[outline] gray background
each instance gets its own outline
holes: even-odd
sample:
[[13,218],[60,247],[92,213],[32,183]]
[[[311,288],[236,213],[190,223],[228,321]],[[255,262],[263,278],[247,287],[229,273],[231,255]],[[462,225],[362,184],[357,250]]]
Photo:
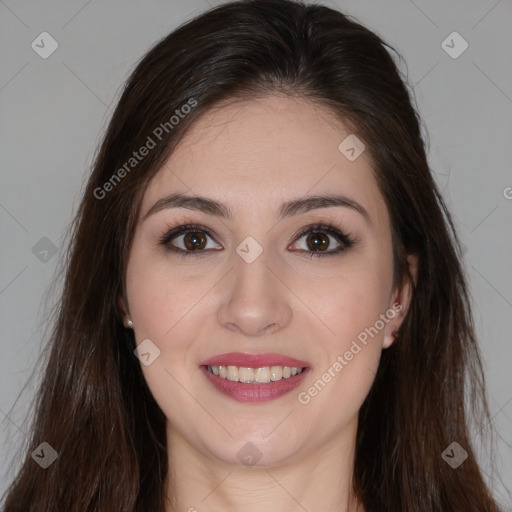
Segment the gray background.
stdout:
[[[95,151],[129,72],[150,46],[186,19],[222,2],[199,0],[149,1],[28,1],[0,0],[0,125],[1,163],[0,218],[1,233],[0,304],[2,331],[0,346],[0,494],[16,468],[9,463],[26,435],[25,415],[35,388],[32,381],[18,402],[14,403],[40,357],[42,335],[55,294],[44,304],[63,249],[64,234],[74,212]],[[510,372],[512,349],[509,332],[512,309],[511,234],[512,188],[512,100],[512,0],[396,0],[383,2],[353,1],[323,2],[354,16],[385,39],[404,56],[420,112],[430,138],[429,159],[455,221],[466,251],[464,257],[474,299],[475,320],[484,360],[491,409],[499,434],[493,460],[504,483],[512,482],[512,390]],[[30,45],[45,30],[59,43],[56,52],[43,60]],[[457,59],[449,56],[441,45],[451,32],[457,31],[470,45]],[[486,474],[490,480],[490,468],[486,460],[488,447],[479,448]],[[502,498],[506,489],[498,478],[490,482]],[[460,41],[447,39],[454,52],[461,48]]]

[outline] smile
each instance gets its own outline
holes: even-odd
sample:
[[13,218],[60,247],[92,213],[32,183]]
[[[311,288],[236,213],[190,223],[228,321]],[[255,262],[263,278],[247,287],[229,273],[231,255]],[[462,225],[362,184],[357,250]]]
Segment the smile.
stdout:
[[200,363],[199,367],[211,385],[220,393],[239,402],[261,402],[273,400],[283,396],[296,388],[304,381],[305,377],[311,370],[309,363],[293,358],[277,354],[262,354],[230,353],[216,356]]

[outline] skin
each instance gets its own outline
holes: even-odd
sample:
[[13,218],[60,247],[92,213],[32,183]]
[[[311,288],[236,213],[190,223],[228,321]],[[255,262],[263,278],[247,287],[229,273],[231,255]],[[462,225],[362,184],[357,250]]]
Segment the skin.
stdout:
[[[132,319],[138,344],[148,337],[161,352],[150,366],[140,365],[151,391],[166,416],[169,460],[174,476],[175,509],[169,503],[167,511],[213,511],[238,510],[248,512],[272,511],[319,510],[362,511],[350,493],[359,410],[372,386],[382,351],[393,343],[393,330],[400,327],[410,302],[410,282],[393,289],[391,233],[387,208],[374,178],[371,163],[365,152],[351,162],[337,148],[350,132],[329,111],[302,100],[274,95],[217,108],[198,119],[145,191],[127,268],[127,301],[121,300],[126,322]],[[240,403],[216,391],[198,368],[199,363],[212,356],[232,351],[252,353],[275,352],[309,362],[312,370],[301,387],[275,400],[261,403]],[[307,405],[300,404],[298,395],[312,386],[361,334],[397,303],[401,309]],[[315,251],[307,236],[293,237],[312,222],[329,222],[360,241],[343,253],[311,259],[303,253]],[[180,257],[157,242],[172,227],[187,223],[199,224],[213,231],[202,256]],[[173,191],[209,197],[229,206],[234,214],[232,221],[184,208],[164,209],[142,220],[153,204]],[[282,202],[308,195],[335,192],[347,196],[367,209],[369,221],[359,212],[346,206],[317,209],[277,221],[277,211]],[[238,245],[250,235],[263,247],[262,255],[249,264],[235,252]],[[261,452],[261,459],[253,466],[243,465],[236,453],[249,441]],[[327,252],[344,245],[326,233]],[[179,248],[185,248],[183,235],[171,241]],[[410,271],[415,272],[415,260],[409,258]]]

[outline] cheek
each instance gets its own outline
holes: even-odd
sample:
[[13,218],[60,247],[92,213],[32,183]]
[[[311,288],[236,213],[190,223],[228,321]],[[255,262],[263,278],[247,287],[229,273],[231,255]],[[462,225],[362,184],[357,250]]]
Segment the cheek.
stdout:
[[162,334],[172,326],[172,311],[168,308],[169,300],[169,289],[165,280],[165,276],[160,276],[149,267],[144,268],[140,267],[134,270],[132,277],[128,271],[127,284],[127,293],[129,298],[130,312],[134,320],[136,336],[153,339],[161,338]]
[[134,328],[138,346],[144,339],[150,339],[160,351],[158,356],[147,366],[141,363],[142,372],[153,397],[168,418],[183,429],[187,428],[187,416],[180,413],[185,410],[190,414],[201,414],[194,408],[198,405],[190,397],[197,394],[190,389],[190,372],[192,367],[190,359],[190,348],[193,344],[195,328],[201,319],[195,317],[200,310],[193,307],[204,293],[196,286],[186,286],[179,271],[169,272],[169,267],[162,258],[156,258],[147,251],[133,252],[127,269],[127,291],[131,316],[134,320]]
[[[302,298],[304,303],[311,306],[311,310],[317,318],[318,334],[323,340],[322,344],[331,355],[348,349],[352,340],[357,339],[358,335],[375,325],[388,306],[392,283],[392,258],[381,258],[354,254],[339,263],[319,270],[313,269],[300,273],[299,277],[293,284],[294,291]],[[378,325],[379,334],[384,334],[380,321]]]
[[195,367],[193,347],[197,340],[198,327],[204,320],[208,292],[212,287],[211,278],[205,277],[192,279],[177,265],[171,265],[168,259],[140,245],[133,250],[127,269],[127,290],[130,312],[133,320],[137,344],[149,338],[160,351],[158,358],[149,366],[141,366],[147,381],[157,401],[165,403],[170,393],[175,395],[183,392],[178,383],[186,382]]
[[174,327],[192,308],[197,299],[197,288],[184,285],[179,269],[170,270],[170,266],[162,256],[141,247],[135,245],[128,264],[126,282],[130,311],[135,324],[135,329],[138,339],[148,338],[162,341],[170,337]]
[[372,277],[366,272],[364,279],[351,279],[345,282],[346,286],[341,289],[333,290],[333,299],[325,309],[323,318],[334,334],[327,331],[321,338],[322,356],[308,385],[298,397],[299,401],[311,415],[323,417],[325,431],[334,431],[341,425],[349,423],[357,414],[368,394],[374,381],[381,355],[385,323],[380,316],[386,313],[387,290],[377,276]]
[[[371,387],[379,364],[386,325],[392,317],[387,311],[392,282],[392,258],[361,258],[354,257],[336,272],[318,282],[323,294],[312,296],[310,287],[307,301],[314,305],[314,311],[322,321],[319,325],[319,344],[321,356],[316,368],[311,388],[305,390],[308,396],[303,396],[305,401],[314,400],[318,413],[326,408],[334,407],[337,412],[332,413],[332,422],[346,421],[360,408]],[[301,293],[308,293],[305,286]]]

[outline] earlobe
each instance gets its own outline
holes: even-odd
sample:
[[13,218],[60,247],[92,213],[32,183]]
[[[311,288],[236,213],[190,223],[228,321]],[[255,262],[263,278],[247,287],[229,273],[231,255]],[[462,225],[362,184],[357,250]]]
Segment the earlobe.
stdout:
[[386,349],[390,347],[396,340],[399,335],[400,330],[396,327],[394,327],[390,335],[387,331],[385,334],[383,345],[383,349]]

